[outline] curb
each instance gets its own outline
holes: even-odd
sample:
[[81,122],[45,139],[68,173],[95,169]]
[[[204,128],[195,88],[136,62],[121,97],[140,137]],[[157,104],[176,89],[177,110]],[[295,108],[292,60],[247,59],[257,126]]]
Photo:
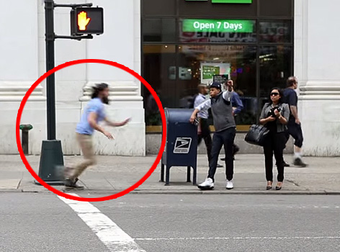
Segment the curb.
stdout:
[[0,193],[19,193],[23,191],[20,189],[0,189]]
[[194,194],[209,195],[207,194],[216,195],[279,195],[331,195],[340,195],[340,191],[336,192],[318,191],[274,191],[270,192],[264,191],[150,191],[144,190],[146,191],[134,191],[130,193],[133,194]]
[[[230,190],[230,191],[225,190],[225,191],[220,190],[202,191],[198,190],[196,191],[190,190],[192,191],[174,190],[169,191],[157,190],[134,190],[128,194],[161,195],[210,195],[269,195],[340,195],[340,191],[281,191],[274,191],[276,190],[270,191],[234,191]],[[6,190],[1,190],[0,188],[0,193],[53,193],[47,190],[17,189],[17,190],[12,189]],[[121,192],[117,191],[99,190],[98,189],[92,190],[86,189],[84,190],[75,190],[80,193],[99,194],[106,194],[111,195]]]

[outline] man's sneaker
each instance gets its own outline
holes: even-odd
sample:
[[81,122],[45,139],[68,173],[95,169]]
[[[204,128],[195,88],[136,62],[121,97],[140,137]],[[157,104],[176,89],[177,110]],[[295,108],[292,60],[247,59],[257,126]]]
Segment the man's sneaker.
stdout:
[[78,181],[77,177],[73,182],[71,179],[67,178],[64,183],[65,185],[65,187],[79,189],[84,189],[84,187],[82,186],[77,185],[76,182]]
[[217,163],[217,168],[222,168],[223,166],[224,165],[218,164]]
[[233,181],[231,181],[227,180],[226,189],[231,190],[229,189],[233,189]]
[[214,188],[214,183],[212,179],[210,178],[206,178],[205,181],[198,185],[198,189],[199,188],[203,190],[209,190]]
[[302,158],[295,158],[294,163],[295,166],[305,167],[308,165],[304,163],[301,159]]
[[66,166],[68,167],[64,167],[63,172],[64,179],[65,179],[71,176],[74,170],[74,167],[70,167]]

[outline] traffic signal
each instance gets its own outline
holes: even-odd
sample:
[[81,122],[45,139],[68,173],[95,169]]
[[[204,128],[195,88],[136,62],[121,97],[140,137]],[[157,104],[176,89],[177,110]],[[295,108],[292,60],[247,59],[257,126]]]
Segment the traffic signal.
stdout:
[[71,23],[71,35],[73,36],[77,35],[90,34],[96,34],[98,35],[103,33],[103,8],[97,7],[91,8],[93,7],[78,7],[73,10],[72,9],[70,13]]

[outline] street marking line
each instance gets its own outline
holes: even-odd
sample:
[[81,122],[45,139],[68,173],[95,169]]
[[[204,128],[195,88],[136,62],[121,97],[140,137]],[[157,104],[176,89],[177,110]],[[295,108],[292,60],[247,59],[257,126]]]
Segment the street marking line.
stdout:
[[[112,220],[102,213],[98,209],[88,202],[85,202],[70,200],[60,196],[58,196],[61,200],[72,208],[77,214],[91,229],[110,251],[115,252],[146,252],[145,250],[141,249],[139,245],[126,233],[116,224]],[[68,194],[79,197],[78,195],[73,193]]]
[[300,240],[318,240],[327,239],[334,240],[340,239],[340,236],[327,236],[323,237],[185,237],[155,238],[136,238],[133,240],[140,241],[165,241],[184,240]]

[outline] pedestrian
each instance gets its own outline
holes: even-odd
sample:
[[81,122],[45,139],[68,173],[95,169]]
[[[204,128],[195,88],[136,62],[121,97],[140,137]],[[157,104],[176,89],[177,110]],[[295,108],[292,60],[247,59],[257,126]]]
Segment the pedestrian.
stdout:
[[298,102],[298,98],[295,89],[297,89],[298,84],[297,77],[292,76],[287,79],[287,88],[283,91],[284,97],[284,102],[288,104],[290,108],[290,115],[288,123],[288,132],[286,138],[288,142],[289,136],[291,136],[295,139],[294,146],[294,166],[306,167],[308,165],[302,161],[302,154],[303,136],[300,119],[299,119],[297,106]]
[[[208,161],[210,164],[211,159],[212,141],[210,128],[208,120],[209,115],[208,110],[201,110],[197,115],[199,121],[198,130],[198,146],[199,146],[203,138],[205,143],[207,151]],[[197,107],[206,100],[206,96],[208,93],[208,89],[207,84],[202,83],[198,85],[198,89],[199,93],[198,94],[194,96],[193,104],[193,108]],[[222,165],[218,164],[217,163],[217,167],[223,167]]]
[[97,123],[104,121],[110,126],[114,127],[118,127],[123,126],[128,123],[130,119],[126,119],[125,121],[118,123],[109,121],[104,111],[104,104],[109,104],[109,87],[107,83],[102,83],[96,85],[93,89],[92,98],[87,105],[76,128],[76,138],[84,156],[84,160],[80,163],[74,167],[66,167],[64,172],[65,180],[65,186],[75,188],[84,188],[76,184],[78,178],[86,168],[92,165],[96,164],[96,161],[93,148],[93,141],[92,136],[95,130],[96,130],[104,134],[109,140],[114,138],[111,133],[102,127]]
[[[234,117],[238,115],[242,110],[244,106],[240,98],[238,93],[234,91],[234,87],[233,80],[230,79],[226,82],[230,85],[226,85],[226,89],[227,89],[231,92],[232,92],[231,102],[232,104],[233,110],[232,112]],[[234,160],[234,156],[239,150],[239,148],[234,142],[233,147],[233,158]],[[222,161],[226,160],[224,159],[226,158],[221,158]]]
[[216,172],[218,157],[221,149],[224,144],[225,154],[226,152],[226,179],[227,177],[226,189],[233,189],[233,182],[234,166],[232,154],[232,148],[236,132],[236,126],[234,118],[232,114],[231,96],[231,92],[227,90],[223,92],[221,90],[221,83],[213,82],[210,87],[210,96],[212,97],[196,107],[190,118],[190,122],[194,123],[197,113],[203,110],[207,110],[211,108],[215,130],[213,138],[211,155],[211,159],[209,163],[209,170],[208,175],[204,182],[197,186],[201,189],[214,189],[214,177]]
[[265,104],[262,110],[260,118],[260,124],[264,125],[269,131],[269,132],[265,137],[264,145],[263,146],[265,158],[265,166],[267,185],[266,189],[268,190],[272,189],[273,177],[273,152],[276,160],[277,171],[278,170],[276,190],[281,190],[284,178],[284,170],[283,151],[285,147],[286,141],[285,131],[287,130],[286,127],[289,117],[290,113],[288,104],[283,103],[282,99],[283,95],[282,91],[278,88],[272,88],[270,95],[270,102],[266,103]]

